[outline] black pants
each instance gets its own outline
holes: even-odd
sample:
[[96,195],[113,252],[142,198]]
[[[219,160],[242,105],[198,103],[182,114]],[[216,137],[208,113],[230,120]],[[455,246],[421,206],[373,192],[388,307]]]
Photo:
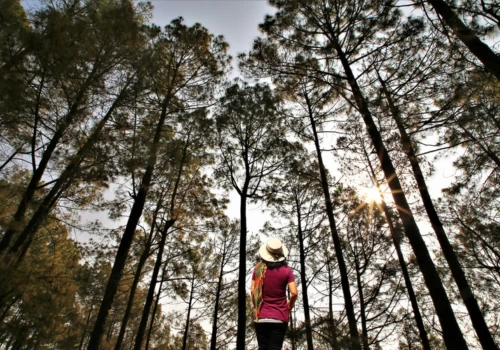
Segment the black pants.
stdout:
[[281,350],[287,328],[288,323],[254,323],[255,327],[259,349],[260,350]]

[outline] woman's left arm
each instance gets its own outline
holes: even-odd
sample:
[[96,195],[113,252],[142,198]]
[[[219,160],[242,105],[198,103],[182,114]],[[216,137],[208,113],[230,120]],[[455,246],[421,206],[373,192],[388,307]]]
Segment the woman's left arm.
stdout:
[[290,299],[288,302],[288,306],[289,310],[292,310],[298,297],[298,293],[297,286],[295,281],[288,283],[288,287],[290,294]]

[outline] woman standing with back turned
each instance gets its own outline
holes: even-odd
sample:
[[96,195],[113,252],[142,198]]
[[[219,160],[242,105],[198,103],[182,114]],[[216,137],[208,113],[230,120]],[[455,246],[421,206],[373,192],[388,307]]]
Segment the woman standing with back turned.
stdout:
[[[271,238],[259,248],[259,254],[261,259],[255,267],[252,279],[251,289],[252,301],[254,309],[254,322],[259,348],[259,350],[281,350],[283,343],[289,319],[290,312],[294,306],[298,295],[297,288],[292,270],[287,265],[286,261],[288,254],[288,250],[279,239]],[[290,292],[290,300],[287,300],[286,291],[287,286]]]

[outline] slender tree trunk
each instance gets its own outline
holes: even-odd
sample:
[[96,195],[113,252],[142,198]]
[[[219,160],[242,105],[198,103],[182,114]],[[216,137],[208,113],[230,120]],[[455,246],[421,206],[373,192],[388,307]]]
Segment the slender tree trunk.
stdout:
[[424,350],[431,350],[431,348],[427,333],[424,324],[423,319],[418,306],[417,298],[415,294],[404,257],[401,248],[401,240],[399,234],[394,227],[389,210],[385,202],[374,170],[365,148],[363,146],[363,150],[369,166],[372,177],[379,192],[381,200],[381,205],[383,209],[385,217],[396,251],[405,282],[405,284],[414,315],[414,317]]
[[399,112],[385,83],[379,75],[379,80],[388,103],[391,113],[400,133],[402,147],[408,158],[426,211],[432,226],[440,244],[441,248],[450,268],[453,277],[457,285],[463,301],[466,306],[473,325],[483,349],[488,350],[498,348],[495,343],[486,323],[482,313],[467,280],[463,269],[446,234],[427,187],[426,182],[410,137],[406,131]]
[[193,273],[191,283],[190,295],[189,299],[188,306],[186,321],[183,337],[182,350],[186,350],[188,337],[190,318],[190,316],[192,308],[192,304],[194,293],[195,274],[194,270]]
[[329,318],[331,330],[331,344],[333,349],[337,349],[338,347],[337,335],[336,328],[335,320],[333,314],[333,277],[330,264],[331,262],[329,257],[328,263],[327,261],[328,279],[328,297],[329,301],[328,305],[329,309]]
[[443,20],[451,29],[454,33],[470,51],[474,55],[483,63],[484,67],[496,76],[496,77],[500,82],[500,56],[491,50],[491,48],[479,39],[475,32],[466,26],[460,18],[444,0],[428,0],[428,1]]
[[90,320],[92,313],[94,309],[94,305],[92,304],[88,313],[86,320],[85,326],[83,330],[81,340],[79,346],[79,350],[81,350],[83,347],[87,331],[87,328],[90,322]]
[[457,350],[468,349],[467,344],[453,312],[451,305],[438,273],[416,223],[394,167],[375,123],[369,110],[368,105],[358,85],[347,59],[338,42],[334,41],[332,43],[338,55],[343,67],[354,98],[359,111],[366,125],[367,131],[371,138],[379,159],[388,184],[391,190],[393,198],[403,223],[406,233],[414,252],[428,288],[442,328],[444,342],[449,350]]
[[100,345],[105,322],[109,311],[111,307],[122,276],[123,271],[129,250],[131,246],[137,225],[142,215],[146,199],[152,179],[153,172],[156,164],[159,143],[165,121],[167,114],[167,107],[170,101],[168,96],[163,104],[159,121],[156,127],[155,135],[152,144],[151,151],[138,193],[137,193],[124,233],[120,242],[115,260],[105,292],[89,343],[88,350],[98,350]]
[[369,350],[368,338],[366,320],[366,312],[365,308],[366,308],[363,291],[361,277],[361,270],[358,257],[357,252],[354,252],[355,268],[356,274],[356,278],[360,303],[360,311],[362,331],[362,341],[364,350]]
[[140,350],[142,346],[142,343],[150,313],[150,309],[153,301],[158,276],[162,262],[164,248],[166,240],[168,230],[172,227],[176,220],[170,220],[165,222],[163,230],[161,230],[161,241],[160,239],[158,250],[156,262],[153,271],[146,301],[144,306],[140,324],[136,337],[134,349],[136,350]]
[[72,124],[74,119],[78,114],[78,110],[83,100],[85,93],[89,87],[92,80],[95,74],[95,71],[92,72],[76,97],[74,102],[67,114],[57,125],[57,129],[42,155],[42,157],[38,166],[35,170],[29,183],[23,195],[20,203],[13,218],[9,224],[5,233],[0,241],[0,254],[3,254],[7,249],[10,243],[22,221],[27,210],[33,199],[36,190],[41,179],[56,148],[68,127]]
[[119,335],[117,341],[115,345],[115,350],[121,350],[122,345],[128,322],[131,312],[133,305],[136,290],[141,277],[142,270],[150,254],[150,250],[154,235],[155,227],[155,223],[159,212],[162,198],[157,203],[156,207],[151,220],[152,223],[148,238],[143,252],[138,263],[136,271],[132,285],[127,305],[123,318]]
[[[189,130],[186,141],[184,145],[177,175],[172,193],[170,205],[170,214],[174,217],[174,212],[177,194],[187,154],[188,149],[190,144],[190,140],[191,130]],[[160,296],[161,290],[163,283],[163,277],[165,273],[165,268],[162,273],[162,279],[159,287],[158,296],[156,299],[152,314],[151,319],[149,330],[147,334],[146,350],[149,348],[149,341],[153,327],[154,319],[156,312]],[[169,226],[171,227],[175,221],[174,219],[169,221],[173,223]],[[147,325],[147,319],[145,324]],[[159,203],[158,206],[159,209]]]
[[295,197],[297,211],[298,231],[299,248],[300,264],[300,272],[302,284],[302,290],[304,313],[304,319],[306,332],[307,350],[314,350],[313,344],[311,322],[310,315],[308,294],[307,289],[307,282],[306,273],[305,258],[304,239],[302,230],[301,219],[301,208],[296,194]]
[[[122,345],[133,305],[138,284],[141,276],[142,270],[150,253],[150,248],[154,231],[154,223],[151,228],[147,243],[142,254],[138,263],[136,271],[132,285],[126,309],[123,317],[119,334],[117,341],[115,345],[115,350],[121,350]],[[155,211],[152,222],[155,222],[158,210]]]
[[39,183],[48,165],[50,159],[58,144],[69,124],[70,123],[60,123],[60,125],[44,152],[41,160],[29,183],[27,188],[23,195],[20,203],[13,218],[0,242],[0,255],[5,252],[16,232],[16,227],[19,227],[23,218],[33,198]]
[[165,275],[168,264],[165,264],[162,272],[162,276],[161,280],[155,300],[155,304],[151,315],[151,321],[149,324],[149,328],[146,341],[145,350],[148,350],[149,348],[151,336],[153,329],[156,315],[158,308],[159,303],[161,296],[162,289],[165,278]]
[[248,179],[248,177],[245,182],[244,188],[240,196],[240,223],[239,266],[238,289],[238,310],[237,333],[236,350],[245,350],[246,317],[246,285],[245,287],[246,279],[246,245],[247,227],[246,214]]
[[189,130],[188,133],[182,152],[182,155],[179,164],[179,168],[177,174],[176,180],[174,184],[174,188],[172,192],[172,194],[170,206],[170,213],[173,218],[174,216],[174,212],[177,194],[177,193],[179,186],[187,155],[187,153],[190,143],[191,130]]
[[[30,235],[32,236],[29,236],[27,241],[23,244],[20,250],[21,251],[17,253],[17,259],[12,259],[16,257],[13,255],[11,255],[11,259],[6,261],[10,263],[15,261],[17,265],[18,264],[21,263],[25,256],[27,252],[29,247],[31,244],[34,237],[34,235]],[[53,199],[52,200],[48,205],[48,211],[50,212],[56,204],[67,188],[67,187],[71,184],[67,183],[59,190],[59,192],[55,194]]]
[[217,340],[218,311],[220,302],[220,298],[222,287],[222,280],[223,280],[225,260],[227,251],[226,242],[224,244],[222,256],[220,269],[219,271],[217,287],[215,295],[214,311],[213,316],[212,329],[210,350],[216,350]]
[[57,180],[49,192],[45,197],[42,203],[18,238],[9,250],[9,254],[17,254],[22,247],[29,242],[38,229],[41,224],[45,221],[54,205],[54,198],[61,195],[60,191],[64,188],[67,188],[77,173],[81,164],[88,153],[98,140],[104,127],[125,96],[126,88],[124,88],[115,100],[103,118],[99,122],[94,129],[91,135],[66,167]]
[[344,258],[340,238],[337,231],[335,220],[333,214],[333,204],[331,199],[326,171],[323,163],[320,146],[311,104],[311,103],[307,94],[305,96],[309,111],[309,117],[314,138],[316,152],[318,160],[320,174],[322,187],[325,199],[326,210],[329,222],[330,231],[331,233],[340,274],[341,278],[341,283],[344,296],[346,312],[349,326],[352,349],[356,350],[360,350],[359,336],[351,293],[346,264]]

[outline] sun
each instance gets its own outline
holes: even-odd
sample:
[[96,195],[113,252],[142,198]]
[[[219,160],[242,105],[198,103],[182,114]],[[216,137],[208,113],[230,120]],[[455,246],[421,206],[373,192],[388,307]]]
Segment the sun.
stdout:
[[377,187],[371,186],[373,187],[369,187],[362,189],[361,194],[365,202],[370,203],[372,202],[381,203],[382,199],[381,199],[379,191]]
[[369,216],[371,216],[372,211],[375,206],[382,212],[381,204],[383,200],[380,195],[378,188],[374,186],[361,186],[357,188],[357,194],[356,198],[362,200],[362,201],[353,211],[349,216],[353,216],[360,210],[363,208],[368,207]]

